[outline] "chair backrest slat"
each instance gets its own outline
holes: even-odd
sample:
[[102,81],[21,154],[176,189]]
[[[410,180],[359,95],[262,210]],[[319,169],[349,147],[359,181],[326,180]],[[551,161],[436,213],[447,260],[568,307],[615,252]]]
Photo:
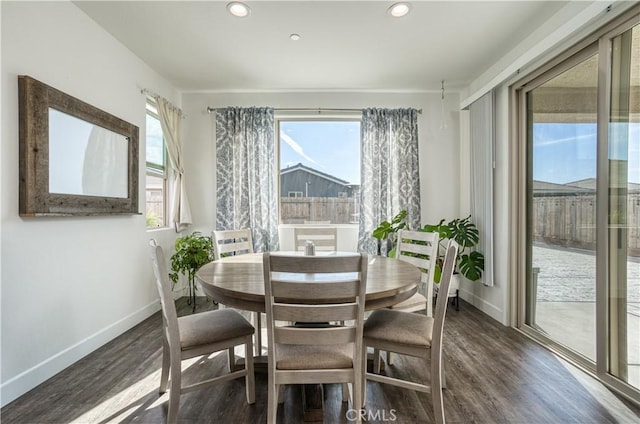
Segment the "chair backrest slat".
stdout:
[[279,321],[302,322],[318,322],[341,321],[352,319],[357,315],[358,303],[348,303],[336,305],[331,304],[323,305],[313,305],[285,304],[273,303],[273,318]]
[[270,255],[271,272],[274,272],[307,274],[312,273],[323,273],[328,274],[357,272],[361,269],[354,269],[354,257],[359,257],[354,255],[334,256],[290,256]]
[[300,345],[330,345],[351,343],[356,341],[357,333],[356,328],[352,327],[336,327],[314,328],[309,327],[305,328],[301,327],[274,327],[275,338],[279,344]]
[[234,255],[253,253],[254,251],[252,235],[250,229],[241,229],[237,230],[232,230],[212,231],[212,242],[214,250],[214,256],[216,260],[220,259],[221,255],[225,254]]
[[337,251],[337,227],[328,227],[324,228],[320,227],[311,227],[307,228],[301,227],[296,227],[294,230],[294,243],[296,251],[302,251],[305,249],[306,241],[311,241],[314,243],[316,251]]
[[351,299],[358,295],[359,291],[359,280],[349,279],[348,280],[334,281],[329,283],[321,284],[317,282],[305,284],[305,281],[290,281],[272,280],[272,294],[275,298],[300,299],[324,299],[327,301],[334,299]]

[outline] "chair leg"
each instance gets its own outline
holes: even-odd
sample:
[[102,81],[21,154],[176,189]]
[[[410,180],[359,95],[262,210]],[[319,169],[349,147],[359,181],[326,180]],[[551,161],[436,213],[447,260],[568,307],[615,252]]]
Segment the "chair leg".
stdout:
[[261,312],[253,312],[253,318],[255,330],[255,350],[256,348],[255,356],[262,356],[262,347],[261,316]]
[[374,348],[373,353],[373,365],[372,372],[376,374],[380,374],[380,352],[379,350]]
[[275,385],[271,372],[267,380],[269,380],[268,387],[268,400],[267,423],[270,424],[275,424],[277,417],[278,401],[278,397],[279,385]]
[[356,377],[352,386],[353,389],[351,406],[354,411],[358,412],[356,417],[355,422],[359,424],[361,423],[361,416],[360,412],[362,409],[363,401],[362,378],[356,373]]
[[342,402],[348,402],[349,400],[349,390],[348,383],[342,383]]
[[392,353],[389,351],[387,351],[386,354],[386,359],[387,365],[391,365],[392,357]]
[[445,420],[443,399],[442,370],[442,359],[440,355],[436,354],[432,356],[431,365],[431,393],[435,422],[438,424],[444,424]]
[[363,355],[362,362],[361,366],[362,370],[360,377],[361,383],[361,405],[363,409],[366,404],[366,394],[367,382],[366,378],[367,372],[367,349],[366,345],[363,345]]
[[231,346],[228,350],[227,354],[228,358],[228,364],[227,368],[229,373],[233,372],[235,369],[235,348]]
[[163,345],[162,364],[161,377],[160,382],[159,393],[163,394],[166,392],[169,375],[170,365],[170,359],[169,346],[166,338],[163,338]]
[[252,354],[253,352],[253,346],[252,339],[253,338],[249,337],[245,346],[245,368],[247,372],[245,379],[246,391],[246,395],[248,404],[255,404],[255,383],[254,362]]
[[286,385],[282,384],[277,387],[279,387],[278,392],[278,404],[284,404],[285,397],[284,394],[285,386]]
[[448,388],[446,386],[446,374],[444,364],[444,357],[442,360],[442,370],[441,368],[442,374],[442,388],[444,389]]
[[170,381],[169,404],[168,409],[167,424],[176,424],[177,422],[181,391],[181,365],[180,360],[173,361],[170,368],[171,376]]

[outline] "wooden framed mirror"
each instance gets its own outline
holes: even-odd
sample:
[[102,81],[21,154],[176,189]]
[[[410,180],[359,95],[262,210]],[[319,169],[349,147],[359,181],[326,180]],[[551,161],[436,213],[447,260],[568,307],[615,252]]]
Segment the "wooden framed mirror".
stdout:
[[24,217],[49,216],[138,214],[138,171],[139,131],[138,127],[28,76],[19,76],[19,214]]

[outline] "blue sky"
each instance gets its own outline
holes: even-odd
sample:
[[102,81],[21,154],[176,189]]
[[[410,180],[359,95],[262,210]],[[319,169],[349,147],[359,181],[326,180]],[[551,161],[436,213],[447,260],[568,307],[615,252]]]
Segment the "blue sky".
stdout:
[[360,184],[360,121],[280,121],[280,166],[283,168],[301,163],[315,169],[355,184]]
[[[280,163],[282,168],[300,163],[342,179],[352,183],[360,183],[359,165],[360,161],[360,123],[355,121],[282,121],[280,139]],[[534,125],[533,168],[534,180],[563,184],[596,176],[596,125],[587,123],[583,124],[567,123],[543,123]],[[640,124],[629,125],[626,149],[611,149],[611,157],[628,160],[628,181],[640,184]]]
[[[596,124],[574,124],[546,123],[544,124],[534,124],[533,161],[533,180],[543,181],[562,184],[588,178],[596,178]],[[640,124],[630,124],[627,139],[628,143],[625,149],[610,149],[610,157],[618,159],[628,160],[628,181],[640,184]]]

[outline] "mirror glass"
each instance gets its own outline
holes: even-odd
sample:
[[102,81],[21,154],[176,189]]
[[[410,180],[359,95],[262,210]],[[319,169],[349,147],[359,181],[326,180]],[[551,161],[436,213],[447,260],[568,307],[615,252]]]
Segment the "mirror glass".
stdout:
[[128,198],[128,138],[122,135],[64,113],[49,107],[49,193]]

